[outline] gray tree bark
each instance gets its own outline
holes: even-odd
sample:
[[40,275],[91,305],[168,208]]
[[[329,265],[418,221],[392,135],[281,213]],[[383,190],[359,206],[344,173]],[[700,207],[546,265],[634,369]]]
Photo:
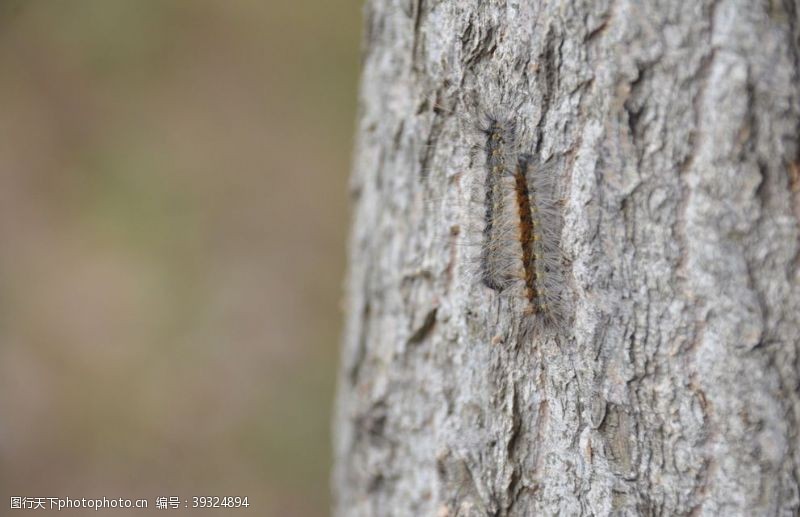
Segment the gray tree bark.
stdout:
[[[340,515],[796,515],[800,514],[800,148],[800,5],[796,0],[594,1],[370,0],[365,9],[366,29],[358,131],[352,185],[354,215],[346,296],[347,320],[335,420],[334,510]],[[518,125],[520,146],[559,166],[554,173],[563,194],[561,244],[565,258],[566,326],[557,332],[523,335],[520,306],[478,283],[464,264],[460,244],[469,228],[461,219],[483,215],[460,208],[431,209],[427,199],[457,200],[461,183],[482,174],[460,120],[473,104],[510,113]]]

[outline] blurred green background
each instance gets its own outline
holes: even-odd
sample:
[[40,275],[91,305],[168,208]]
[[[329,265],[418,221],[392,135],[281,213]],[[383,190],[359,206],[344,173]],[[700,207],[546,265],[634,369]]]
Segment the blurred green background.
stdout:
[[[0,4],[0,394],[0,506],[6,514],[10,496],[148,498],[159,496],[249,496],[250,509],[164,512],[169,515],[323,515],[328,514],[329,432],[340,324],[339,304],[347,217],[346,190],[355,112],[361,1],[101,0],[3,0]],[[64,515],[138,515],[137,510],[90,512],[78,509]]]

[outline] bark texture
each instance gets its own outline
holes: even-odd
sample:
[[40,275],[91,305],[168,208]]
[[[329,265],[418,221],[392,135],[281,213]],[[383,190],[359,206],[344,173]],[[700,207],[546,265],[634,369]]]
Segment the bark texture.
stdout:
[[[370,0],[365,7],[366,28],[357,145],[352,183],[354,213],[346,303],[347,313],[335,426],[334,497],[338,515],[797,515],[800,511],[800,149],[800,7],[797,1],[675,0],[479,1]],[[520,143],[541,160],[553,160],[564,197],[562,243],[567,262],[565,290],[569,295],[569,324],[560,333],[525,336],[520,333],[521,306],[481,285],[461,262],[466,217],[482,217],[458,208],[464,186],[479,174],[460,117],[474,104],[511,113],[518,125]],[[445,199],[444,209],[430,209],[429,199]]]

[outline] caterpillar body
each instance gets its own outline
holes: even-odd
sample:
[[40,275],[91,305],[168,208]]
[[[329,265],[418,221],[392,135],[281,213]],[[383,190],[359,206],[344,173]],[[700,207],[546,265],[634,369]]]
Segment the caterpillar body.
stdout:
[[459,221],[449,227],[450,237],[463,252],[459,262],[466,267],[469,285],[484,285],[502,298],[513,298],[530,330],[548,328],[559,330],[563,327],[565,311],[564,258],[559,245],[562,225],[557,176],[557,161],[552,159],[543,164],[528,150],[534,146],[522,145],[516,116],[483,112],[473,113],[461,119],[458,135],[467,135],[468,143],[457,147],[470,150],[467,168],[450,176],[457,187],[455,200],[447,195],[434,203],[442,215],[456,213]]
[[508,210],[513,205],[514,199],[511,195],[511,184],[514,155],[515,129],[513,125],[502,124],[495,117],[490,117],[483,131],[485,139],[486,172],[484,182],[484,217],[483,240],[481,254],[481,274],[483,282],[487,287],[500,291],[506,288],[513,265],[500,251],[500,244],[508,244],[513,238],[513,221],[506,218]]
[[538,167],[532,154],[520,152],[517,141],[516,124],[512,119],[485,115],[478,128],[481,134],[485,159],[483,186],[483,225],[480,262],[480,275],[484,285],[500,293],[519,294],[527,303],[526,313],[538,322],[558,325],[562,319],[563,299],[562,255],[560,248],[561,221],[552,166]]

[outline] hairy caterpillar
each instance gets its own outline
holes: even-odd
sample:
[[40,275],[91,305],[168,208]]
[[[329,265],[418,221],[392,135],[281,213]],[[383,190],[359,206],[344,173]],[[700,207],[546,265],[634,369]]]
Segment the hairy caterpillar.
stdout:
[[[561,220],[555,171],[556,159],[541,165],[532,153],[522,152],[515,117],[483,113],[472,118],[468,127],[471,140],[469,164],[466,170],[452,177],[459,187],[466,186],[466,202],[455,210],[458,222],[450,227],[452,235],[456,235],[463,250],[459,262],[467,267],[467,275],[471,285],[484,285],[502,297],[516,300],[515,306],[520,307],[525,320],[533,324],[536,329],[546,326],[559,328],[563,322],[564,308],[563,294],[564,290],[563,257],[560,248]],[[443,211],[461,202],[463,195],[443,203]]]
[[554,193],[555,182],[552,170],[548,167],[537,167],[531,155],[527,154],[519,156],[517,171],[517,194],[520,199],[519,203],[523,268],[524,266],[526,292],[533,313],[556,325],[563,320],[564,301],[563,296],[565,281],[563,270],[564,257],[560,247],[560,236],[562,224],[559,202]]
[[499,251],[499,245],[508,243],[513,237],[513,229],[514,221],[505,218],[510,206],[515,200],[508,194],[512,193],[510,182],[515,156],[515,125],[511,124],[503,124],[496,117],[488,116],[483,128],[477,128],[485,134],[485,142],[486,172],[484,182],[484,216],[483,241],[481,253],[481,274],[483,282],[487,287],[500,291],[507,286],[509,268],[513,267]]
[[519,152],[515,120],[485,114],[478,129],[483,136],[485,160],[483,227],[482,235],[480,272],[484,285],[500,292],[509,291],[520,294],[528,302],[527,313],[535,319],[557,324],[561,320],[563,281],[560,245],[561,220],[554,192],[554,179],[552,167],[537,167],[533,155]]

